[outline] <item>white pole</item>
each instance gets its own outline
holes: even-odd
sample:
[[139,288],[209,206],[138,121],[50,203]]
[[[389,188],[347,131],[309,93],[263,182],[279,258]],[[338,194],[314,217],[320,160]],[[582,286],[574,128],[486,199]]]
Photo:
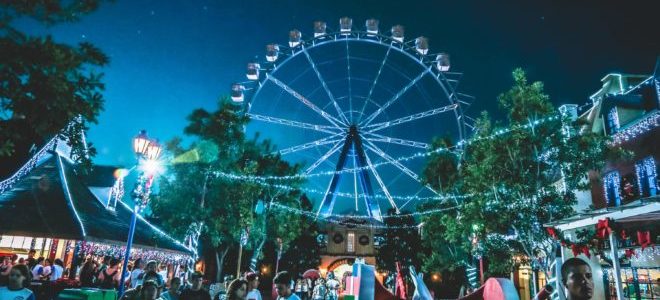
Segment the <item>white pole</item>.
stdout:
[[558,298],[560,300],[566,300],[565,292],[563,284],[563,280],[562,276],[561,269],[564,259],[564,253],[563,248],[561,244],[557,243],[557,252],[555,256],[555,265],[556,283],[556,287]]
[[618,300],[623,300],[623,291],[621,279],[620,274],[621,276],[621,270],[618,258],[618,240],[616,236],[614,231],[611,231],[609,237],[611,253],[612,262],[613,266],[613,275],[615,282],[616,295]]

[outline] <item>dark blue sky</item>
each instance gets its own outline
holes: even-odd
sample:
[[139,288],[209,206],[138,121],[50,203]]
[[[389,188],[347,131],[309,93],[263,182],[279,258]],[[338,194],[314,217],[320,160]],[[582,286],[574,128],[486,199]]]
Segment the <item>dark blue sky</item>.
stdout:
[[298,28],[307,36],[312,33],[312,21],[323,20],[336,29],[339,17],[351,16],[357,26],[362,26],[365,19],[372,17],[381,19],[381,30],[388,30],[391,25],[400,24],[406,26],[406,36],[412,38],[421,35],[429,37],[432,52],[446,51],[452,55],[453,70],[464,72],[462,91],[476,96],[477,100],[467,113],[474,116],[484,109],[493,111],[496,107],[496,95],[510,87],[510,71],[519,65],[527,70],[531,79],[544,81],[554,103],[584,103],[589,95],[600,87],[599,79],[608,72],[651,73],[660,50],[657,16],[658,6],[655,1],[612,3],[581,1],[440,1],[118,1],[101,5],[99,10],[75,23],[45,28],[30,21],[20,21],[19,27],[33,33],[49,33],[59,41],[71,43],[86,41],[94,43],[110,56],[112,62],[105,70],[105,110],[101,113],[98,125],[93,125],[87,137],[98,149],[97,163],[128,165],[134,163],[129,141],[139,129],[146,128],[151,136],[166,140],[182,133],[186,117],[195,107],[213,109],[219,97],[227,92],[231,82],[244,79],[245,63],[256,55],[262,55],[266,44],[273,42],[285,43],[289,29]]

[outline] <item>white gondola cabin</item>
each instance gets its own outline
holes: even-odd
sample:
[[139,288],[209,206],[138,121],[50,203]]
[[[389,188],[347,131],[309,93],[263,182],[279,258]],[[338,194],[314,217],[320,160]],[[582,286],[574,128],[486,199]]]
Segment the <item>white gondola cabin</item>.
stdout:
[[419,54],[424,55],[425,55],[428,53],[429,47],[428,38],[421,36],[422,37],[418,37],[415,41],[415,48]]
[[326,34],[326,28],[327,30],[326,22],[320,21],[315,21],[314,24],[314,37],[316,38],[322,36]]
[[301,44],[301,41],[302,35],[300,31],[296,29],[289,31],[289,46],[292,48],[296,47]]
[[400,25],[396,25],[392,27],[391,32],[391,36],[393,40],[397,42],[402,43],[404,42],[404,27]]
[[352,27],[353,20],[351,18],[347,17],[344,17],[339,20],[340,25],[340,33],[344,35],[350,34]]
[[443,53],[441,53],[436,56],[436,66],[439,71],[444,72],[449,71],[450,67],[450,59],[449,54]]
[[279,46],[276,44],[268,44],[266,47],[266,60],[269,62],[274,62],[278,59],[279,53]]
[[258,80],[259,78],[259,73],[260,65],[257,63],[249,63],[248,62],[246,75],[249,80]]
[[231,93],[230,93],[232,101],[233,101],[237,103],[242,103],[244,100],[244,95],[243,91],[246,90],[244,86],[238,83],[234,83],[231,87]]
[[365,23],[367,33],[368,35],[373,36],[377,35],[379,31],[379,20],[371,18],[373,19],[370,19],[366,20],[366,25]]

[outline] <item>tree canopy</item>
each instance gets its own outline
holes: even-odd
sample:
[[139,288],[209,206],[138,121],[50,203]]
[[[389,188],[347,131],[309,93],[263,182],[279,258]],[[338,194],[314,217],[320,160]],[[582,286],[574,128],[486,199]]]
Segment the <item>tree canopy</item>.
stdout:
[[[547,247],[548,236],[543,229],[542,224],[563,218],[574,212],[572,206],[576,201],[574,191],[588,188],[587,171],[600,169],[608,159],[621,157],[621,152],[608,146],[606,138],[589,132],[579,132],[581,123],[559,114],[544,91],[542,82],[529,83],[523,69],[517,69],[512,72],[514,83],[511,89],[499,95],[498,100],[501,108],[506,116],[506,122],[493,122],[487,113],[483,113],[476,123],[475,136],[464,145],[462,156],[448,151],[443,151],[430,157],[424,172],[426,182],[445,193],[468,196],[430,205],[438,207],[446,207],[458,204],[458,208],[443,215],[428,215],[423,218],[425,229],[424,241],[427,245],[446,250],[455,259],[445,259],[438,254],[426,258],[424,262],[427,269],[434,268],[439,270],[456,267],[458,260],[470,265],[472,257],[485,257],[488,263],[487,272],[492,275],[507,275],[512,271],[514,254],[526,257],[549,256],[553,254]],[[444,139],[437,142],[436,147],[451,147],[451,141]]]
[[[74,152],[74,158],[87,167],[91,166],[90,158],[95,153],[92,145],[82,143],[79,136],[89,122],[95,123],[104,103],[102,92],[104,87],[101,74],[97,71],[109,63],[109,58],[99,49],[90,43],[84,42],[77,45],[70,45],[57,42],[50,36],[41,37],[27,35],[12,27],[12,20],[18,17],[29,17],[49,25],[64,21],[74,21],[97,8],[100,1],[94,0],[85,1],[3,1],[0,5],[0,159],[1,169],[10,172],[27,157],[29,149],[34,145],[38,147],[47,140],[60,133],[70,142]],[[62,132],[65,126],[75,120],[77,124]]]

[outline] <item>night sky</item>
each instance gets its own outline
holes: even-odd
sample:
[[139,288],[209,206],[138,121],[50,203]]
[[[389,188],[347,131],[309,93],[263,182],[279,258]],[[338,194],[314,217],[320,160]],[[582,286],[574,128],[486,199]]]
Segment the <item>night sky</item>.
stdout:
[[465,113],[476,117],[482,109],[494,112],[497,107],[496,96],[511,86],[511,70],[520,66],[528,71],[530,79],[544,81],[554,104],[585,103],[590,95],[600,87],[599,79],[609,72],[650,74],[660,51],[660,29],[657,23],[659,6],[656,1],[634,2],[602,1],[445,1],[119,1],[105,3],[95,12],[76,23],[61,24],[48,28],[26,19],[17,23],[18,27],[34,34],[52,34],[57,41],[69,43],[88,41],[100,47],[112,60],[105,70],[105,109],[88,134],[88,140],[94,143],[99,152],[94,161],[101,164],[130,165],[134,163],[130,141],[139,129],[146,128],[152,137],[167,140],[182,134],[186,116],[196,107],[214,109],[218,98],[228,93],[231,82],[244,80],[245,64],[256,55],[263,55],[266,44],[276,42],[285,45],[289,29],[299,28],[307,38],[311,35],[313,20],[325,20],[330,28],[337,28],[339,17],[348,16],[354,18],[354,27],[362,27],[365,20],[372,17],[380,20],[381,31],[388,32],[393,24],[405,25],[407,39],[422,35],[430,39],[431,52],[448,52],[452,59],[452,70],[464,73],[460,91],[476,96],[476,101]]

